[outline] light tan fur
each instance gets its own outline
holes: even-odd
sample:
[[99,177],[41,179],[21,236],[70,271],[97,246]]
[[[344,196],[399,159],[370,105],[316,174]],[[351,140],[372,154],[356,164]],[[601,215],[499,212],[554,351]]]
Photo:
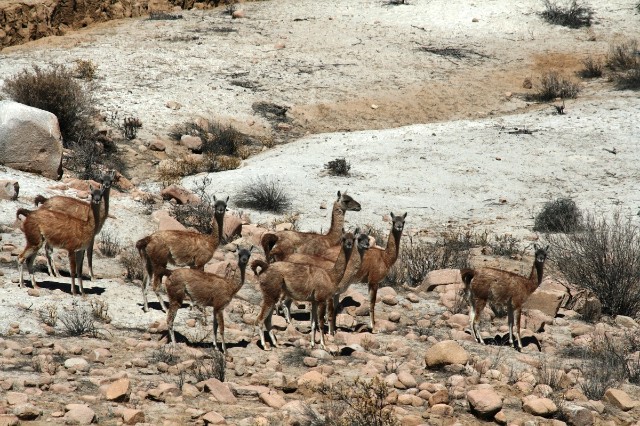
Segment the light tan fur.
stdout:
[[225,308],[243,285],[245,280],[245,272],[253,246],[249,249],[239,249],[238,254],[238,267],[239,273],[231,274],[227,273],[222,276],[194,269],[179,269],[171,272],[165,284],[169,300],[169,306],[167,314],[167,322],[172,343],[175,343],[174,322],[177,311],[181,306],[187,295],[194,304],[203,307],[209,306],[213,308],[213,345],[217,350],[217,331],[219,325],[221,335],[222,351],[226,353],[226,345],[224,337],[224,318],[223,313]]
[[20,278],[20,286],[23,286],[23,267],[26,260],[33,287],[37,288],[33,266],[33,262],[41,246],[46,243],[52,247],[61,248],[68,251],[72,283],[71,286],[72,294],[75,295],[75,277],[78,276],[81,295],[84,295],[81,267],[85,251],[95,236],[97,225],[102,219],[103,211],[101,207],[102,190],[90,188],[92,192],[91,213],[88,220],[79,219],[60,212],[46,209],[40,209],[30,212],[24,209],[19,209],[17,215],[24,215],[23,231],[27,241],[26,247],[18,258]]
[[[61,212],[73,217],[83,220],[88,220],[91,213],[91,208],[90,203],[72,197],[64,196],[55,196],[47,199],[42,196],[37,196],[35,200],[36,205],[40,204],[40,208]],[[104,214],[101,214],[101,219],[97,226],[96,235],[100,232],[109,214],[110,189],[115,177],[115,171],[111,171],[110,173],[106,173],[101,180],[101,188],[103,192],[101,205],[104,210]],[[52,248],[45,243],[45,251],[49,273],[52,277],[60,275],[52,258]],[[87,249],[87,261],[92,282],[95,278],[92,264],[95,235]]]
[[297,253],[315,255],[321,253],[332,246],[340,245],[340,240],[345,221],[345,215],[346,211],[360,211],[361,207],[360,204],[348,195],[338,191],[337,198],[332,207],[332,214],[330,227],[327,234],[321,234],[310,232],[302,232],[289,230],[283,231],[265,233],[261,238],[261,243],[268,263],[273,259],[277,261],[287,260],[287,257],[293,253]]
[[[378,287],[398,258],[401,238],[407,213],[401,216],[396,216],[391,211],[392,225],[386,248],[383,249],[375,247],[368,250],[365,254],[359,271],[350,279],[350,284],[361,282],[361,283],[368,283],[370,307],[370,325],[372,333],[375,332],[375,306]],[[334,317],[330,319],[335,325],[335,308]]]
[[189,266],[194,269],[204,270],[204,266],[212,257],[220,242],[223,228],[223,223],[228,197],[226,201],[218,200],[214,198],[214,217],[212,221],[212,234],[202,234],[191,231],[180,231],[176,230],[158,231],[138,241],[136,246],[143,262],[144,275],[142,284],[143,304],[144,312],[148,311],[147,290],[149,282],[152,282],[152,287],[159,300],[163,311],[167,310],[165,303],[159,292],[163,276],[168,275],[167,264],[179,266]]
[[255,260],[251,266],[257,275],[263,298],[261,310],[256,320],[256,324],[263,348],[267,349],[264,338],[264,331],[268,333],[273,346],[277,348],[277,343],[271,327],[271,317],[276,303],[283,293],[291,299],[311,302],[311,346],[315,346],[315,334],[316,326],[320,327],[320,343],[324,348],[323,318],[318,318],[319,307],[323,311],[323,306],[332,297],[339,282],[343,275],[353,248],[353,244],[355,239],[353,233],[343,233],[341,239],[341,250],[331,270],[307,264],[298,264],[284,261],[268,264],[260,260]]
[[538,287],[542,281],[548,246],[544,249],[534,245],[536,251],[533,265],[529,277],[525,277],[514,273],[493,268],[462,269],[461,274],[465,287],[465,294],[470,307],[469,314],[471,329],[475,339],[480,343],[485,344],[477,327],[482,311],[488,302],[506,306],[508,310],[509,342],[512,346],[514,342],[513,335],[514,317],[518,347],[516,349],[520,350],[522,346],[520,335],[520,327],[522,306],[528,298]]

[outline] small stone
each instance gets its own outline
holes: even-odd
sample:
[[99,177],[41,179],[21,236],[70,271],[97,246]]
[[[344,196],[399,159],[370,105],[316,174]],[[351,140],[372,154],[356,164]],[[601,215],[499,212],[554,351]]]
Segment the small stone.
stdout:
[[492,387],[488,387],[471,390],[467,393],[467,400],[473,413],[482,418],[486,419],[490,419],[502,409],[502,397],[495,392]]
[[127,425],[134,425],[138,423],[145,423],[145,416],[143,411],[137,409],[125,408],[122,412],[123,422]]
[[89,363],[83,358],[70,358],[66,360],[64,364],[65,368],[69,369],[73,369],[76,371],[80,371],[84,372],[89,370]]
[[27,421],[30,420],[34,420],[38,418],[42,413],[40,409],[28,403],[18,405],[14,408],[13,413],[16,416],[21,420]]
[[202,420],[204,420],[205,424],[226,424],[226,422],[223,416],[218,413],[214,411],[210,411],[202,416]]
[[123,402],[129,399],[129,392],[130,382],[128,378],[122,378],[108,385],[104,391],[104,395],[106,399],[110,401]]
[[533,396],[528,397],[523,404],[523,410],[528,413],[538,416],[545,417],[549,417],[557,412],[557,406],[550,399],[546,398],[540,398]]
[[428,368],[445,365],[456,364],[460,364],[464,365],[468,362],[469,356],[466,350],[456,342],[451,340],[448,340],[437,343],[426,350],[425,355],[425,361]]
[[286,400],[280,395],[276,393],[266,392],[259,395],[261,401],[268,406],[272,408],[279,409],[286,404]]
[[318,364],[318,359],[313,357],[304,357],[303,362],[305,366],[310,367],[316,367]]
[[242,9],[237,10],[233,11],[232,15],[232,19],[236,19],[245,18],[245,11]]
[[16,392],[7,392],[6,396],[6,400],[9,405],[17,405],[26,404],[28,401],[28,395],[24,393]]

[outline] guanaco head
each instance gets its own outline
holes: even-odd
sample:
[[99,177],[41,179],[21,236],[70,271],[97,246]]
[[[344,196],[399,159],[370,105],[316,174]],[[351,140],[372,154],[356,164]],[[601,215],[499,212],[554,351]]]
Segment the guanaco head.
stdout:
[[355,238],[354,233],[348,232],[346,232],[343,228],[342,232],[341,243],[344,250],[349,253],[353,248],[354,242],[355,242]]
[[227,204],[229,200],[229,196],[224,200],[220,199],[219,201],[214,194],[214,215],[217,217],[223,217],[227,209]]
[[343,211],[361,211],[361,205],[350,196],[345,193],[338,191],[337,196],[337,201],[339,208]]
[[103,191],[110,189],[112,185],[115,178],[115,175],[116,171],[114,170],[112,171],[104,174],[101,180],[101,186]]
[[250,255],[254,248],[253,244],[249,249],[241,248],[238,251],[238,264],[240,268],[245,269],[249,261]]
[[403,215],[399,216],[395,216],[393,212],[391,212],[392,224],[392,229],[396,232],[402,232],[404,227],[405,219],[407,215],[406,211]]
[[549,248],[549,244],[545,249],[541,247],[536,244],[534,244],[535,254],[535,262],[539,264],[544,264],[545,260],[546,260],[547,254]]
[[93,188],[93,187],[90,183],[89,187],[90,191],[90,199],[92,204],[100,204],[103,194],[103,190],[98,188]]
[[356,242],[356,246],[359,252],[362,253],[370,248],[370,237],[368,233],[359,233],[359,232],[358,228],[355,232],[357,235]]

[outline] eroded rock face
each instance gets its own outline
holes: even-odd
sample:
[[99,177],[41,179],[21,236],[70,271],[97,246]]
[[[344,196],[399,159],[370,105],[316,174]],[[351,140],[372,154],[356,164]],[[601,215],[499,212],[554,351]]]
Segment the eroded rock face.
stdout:
[[60,179],[62,175],[62,139],[57,118],[52,113],[15,102],[11,101],[0,101],[0,164],[19,170],[38,174],[51,179]]

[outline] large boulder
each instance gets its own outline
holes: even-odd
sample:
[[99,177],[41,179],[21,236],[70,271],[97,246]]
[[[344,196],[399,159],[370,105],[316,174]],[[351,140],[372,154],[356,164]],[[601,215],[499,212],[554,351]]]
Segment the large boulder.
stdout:
[[58,121],[55,115],[49,112],[11,101],[0,101],[0,164],[19,170],[39,174],[50,179],[59,179],[62,175],[62,156],[63,146]]
[[456,364],[466,364],[469,359],[469,355],[465,349],[456,342],[451,340],[448,340],[437,343],[429,348],[425,351],[425,362],[428,368],[440,367],[445,365]]

